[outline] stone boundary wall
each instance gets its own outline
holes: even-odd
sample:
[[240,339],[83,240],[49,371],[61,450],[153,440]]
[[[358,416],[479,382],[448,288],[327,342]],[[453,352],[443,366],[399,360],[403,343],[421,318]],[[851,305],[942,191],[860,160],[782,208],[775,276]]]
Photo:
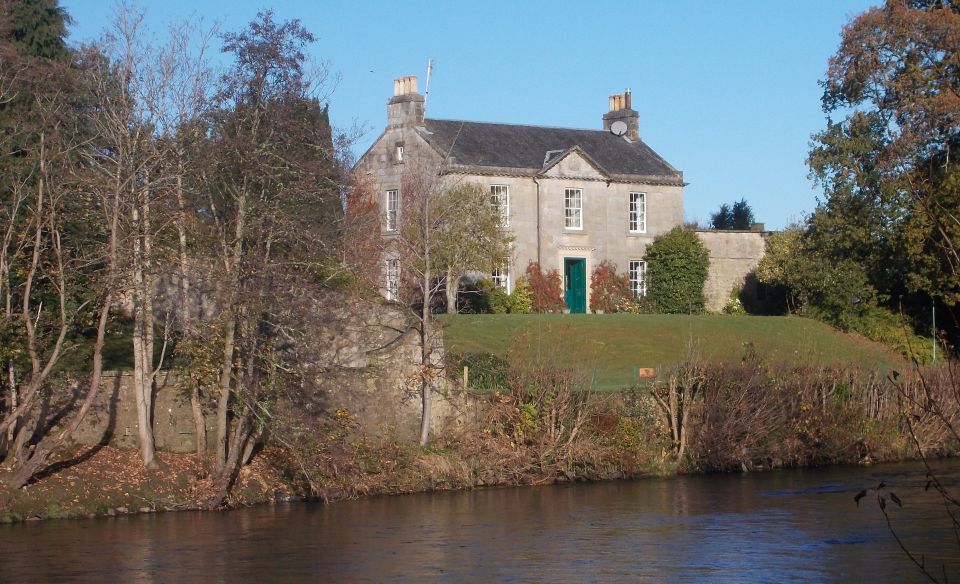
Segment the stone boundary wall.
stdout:
[[731,291],[736,287],[740,287],[746,296],[756,298],[757,290],[757,281],[752,275],[765,252],[766,239],[770,232],[760,231],[696,230],[695,232],[709,252],[710,263],[708,277],[704,290],[707,310],[714,312],[722,311],[730,297]]
[[[138,424],[133,393],[133,372],[105,372],[97,399],[73,437],[75,443],[86,445],[105,443],[120,448],[137,448]],[[158,374],[154,402],[154,433],[157,450],[176,452],[195,452],[195,431],[189,395],[176,386],[176,376],[165,371]],[[215,422],[212,416],[207,416],[206,424],[209,440],[215,433]]]
[[[302,349],[311,360],[304,364],[312,381],[287,392],[285,400],[317,422],[341,408],[353,416],[363,433],[371,437],[386,436],[402,440],[415,440],[419,434],[421,407],[419,381],[421,373],[419,335],[408,311],[393,303],[372,303],[359,312],[340,296],[331,295],[310,308],[304,320],[313,315],[323,315],[323,319],[310,324],[312,333]],[[132,372],[105,372],[99,396],[74,436],[74,442],[86,445],[105,443],[122,448],[137,448],[138,431]],[[188,388],[183,386],[174,372],[161,372],[156,380],[153,425],[158,450],[177,452],[195,452],[195,429]],[[456,397],[445,399],[445,389],[442,376],[437,378],[432,413],[432,427],[438,430],[456,417]],[[212,449],[216,430],[216,395],[207,395],[203,404],[208,444]],[[434,354],[437,366],[441,366],[443,357],[442,337],[437,334]],[[63,390],[76,393],[80,387],[75,383]],[[69,402],[64,395],[58,402],[61,409]]]
[[[376,367],[344,368],[327,371],[327,376],[313,391],[305,392],[304,403],[318,416],[342,408],[355,417],[363,432],[370,436],[389,435],[411,440],[418,436],[421,406],[419,393],[409,381]],[[101,388],[96,400],[72,439],[74,443],[88,446],[103,444],[125,449],[138,448],[138,422],[135,407],[132,372],[104,372]],[[154,437],[157,450],[182,453],[195,452],[195,431],[192,410],[187,388],[179,386],[176,373],[162,372],[158,375],[154,400]],[[454,397],[448,398],[439,392],[434,394],[432,427],[436,430],[455,419],[458,400]],[[215,403],[211,400],[204,407],[208,446],[212,448],[216,430]]]

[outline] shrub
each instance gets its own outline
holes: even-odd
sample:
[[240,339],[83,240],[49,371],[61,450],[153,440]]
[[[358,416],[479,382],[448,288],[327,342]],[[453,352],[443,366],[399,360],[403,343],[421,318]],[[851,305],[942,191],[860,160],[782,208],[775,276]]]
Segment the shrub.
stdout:
[[525,314],[533,312],[533,296],[528,283],[524,279],[520,279],[516,284],[514,289],[510,296],[510,313]]
[[511,311],[511,297],[500,287],[491,281],[487,280],[489,283],[487,294],[488,294],[490,311],[494,314],[505,314]]
[[742,290],[738,285],[732,289],[728,300],[723,309],[723,313],[733,315],[743,315],[747,313],[746,309],[743,304],[740,298]]
[[851,323],[850,329],[872,340],[883,343],[893,348],[908,358],[922,364],[926,364],[932,362],[932,343],[931,339],[914,334],[912,327],[898,315],[892,311],[882,307],[870,306],[861,316]]
[[634,298],[630,288],[630,284],[627,275],[618,275],[616,271],[616,265],[604,259],[594,270],[591,276],[591,289],[590,308],[592,312],[602,311],[611,313],[620,311]]
[[647,250],[646,257],[648,264],[647,283],[648,295],[656,303],[658,311],[664,313],[698,313],[703,312],[705,304],[703,289],[708,275],[709,255],[699,238],[691,231],[678,227],[656,238]]
[[526,281],[529,286],[532,297],[532,307],[535,312],[561,312],[565,306],[562,296],[562,281],[557,269],[544,272],[538,262],[530,262],[526,269]]
[[451,352],[446,354],[446,362],[448,370],[455,378],[459,378],[464,367],[468,367],[469,385],[470,390],[485,393],[491,393],[498,390],[502,390],[506,387],[508,382],[509,364],[505,359],[489,352],[461,353]]
[[522,279],[518,281],[513,292],[508,294],[491,280],[486,278],[481,279],[461,285],[458,297],[458,308],[460,313],[491,314],[497,314],[516,313],[523,314],[532,312],[533,298],[529,285]]
[[466,279],[462,280],[459,290],[458,297],[458,312],[462,313],[487,314],[493,312],[490,301],[490,292],[495,287],[492,281],[484,278],[474,281],[470,281]]

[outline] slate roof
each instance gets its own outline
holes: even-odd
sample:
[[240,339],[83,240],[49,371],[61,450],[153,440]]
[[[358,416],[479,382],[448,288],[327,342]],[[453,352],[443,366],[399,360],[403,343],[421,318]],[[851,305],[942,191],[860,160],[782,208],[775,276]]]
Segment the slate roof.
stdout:
[[577,146],[611,178],[622,180],[638,179],[667,184],[683,184],[682,174],[663,159],[641,140],[631,141],[603,130],[588,130],[448,120],[424,119],[424,126],[417,129],[421,136],[443,156],[453,157],[452,165],[474,170],[497,169],[500,175],[512,171],[519,175],[535,175],[551,165],[557,155]]

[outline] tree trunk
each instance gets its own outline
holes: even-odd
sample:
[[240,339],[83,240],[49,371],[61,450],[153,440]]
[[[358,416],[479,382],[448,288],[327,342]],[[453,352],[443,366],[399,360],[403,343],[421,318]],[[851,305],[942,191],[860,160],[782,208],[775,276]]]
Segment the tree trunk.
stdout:
[[[8,402],[8,411],[12,412],[16,410],[18,406],[18,392],[16,384],[16,380],[14,363],[12,358],[8,358],[7,363],[7,380],[9,385]],[[8,443],[12,443],[15,434],[16,424],[16,419],[14,419],[9,427],[7,431],[7,439]]]
[[149,187],[143,192],[134,191],[131,198],[135,202],[131,211],[134,232],[133,243],[133,269],[134,329],[132,339],[134,358],[134,381],[133,385],[138,425],[138,440],[141,459],[146,468],[155,468],[155,446],[152,425],[153,357],[153,320],[150,284],[147,272],[149,229]]
[[219,384],[220,392],[218,401],[215,464],[216,470],[221,473],[227,463],[228,450],[227,445],[229,430],[229,411],[231,392],[231,382],[233,374],[233,365],[236,322],[231,318],[226,324],[224,336],[223,358]]
[[8,468],[15,468],[21,465],[25,459],[25,448],[28,441],[32,436],[35,428],[35,423],[30,423],[30,419],[26,419],[25,423],[11,427],[16,429],[12,436],[2,465]]
[[7,480],[7,486],[11,489],[15,490],[25,486],[41,467],[45,465],[51,453],[55,452],[80,426],[93,403],[100,389],[103,367],[103,361],[102,356],[109,311],[112,301],[112,295],[109,291],[105,296],[101,309],[93,358],[93,368],[86,396],[79,411],[67,427],[54,436],[44,439],[35,449],[29,459]]
[[[193,319],[191,308],[188,246],[186,225],[187,221],[187,208],[183,185],[183,177],[185,173],[183,162],[185,156],[182,149],[178,149],[176,154],[178,162],[175,190],[178,208],[175,222],[178,238],[179,266],[179,313],[181,326],[187,335],[192,334]],[[190,398],[195,430],[195,444],[197,456],[202,458],[207,455],[207,441],[206,426],[203,411],[200,387],[196,382],[192,382]]]
[[200,388],[196,382],[191,381],[191,392],[190,397],[195,429],[195,445],[197,455],[202,458],[207,455],[207,438],[205,422],[200,394]]
[[[424,270],[423,277],[423,303],[421,315],[420,339],[421,349],[421,381],[422,413],[419,443],[422,447],[428,443],[430,430],[430,423],[432,412],[432,391],[429,380],[428,369],[431,365],[430,360],[431,348],[429,343],[431,339],[430,288],[430,272],[429,267]],[[426,255],[426,265],[429,266],[429,251]]]
[[214,494],[207,503],[208,508],[215,509],[223,506],[242,465],[244,452],[251,433],[250,424],[250,414],[248,408],[237,420],[227,459],[218,473],[214,483]]
[[184,172],[182,159],[184,154],[178,151],[178,171],[175,188],[178,208],[176,226],[178,237],[179,259],[179,283],[180,305],[180,315],[182,323],[185,328],[193,321],[190,309],[190,285],[186,222],[187,218],[187,209],[185,197],[183,190],[183,176]]
[[457,300],[460,276],[451,268],[448,268],[446,278],[446,298],[447,314],[458,314]]

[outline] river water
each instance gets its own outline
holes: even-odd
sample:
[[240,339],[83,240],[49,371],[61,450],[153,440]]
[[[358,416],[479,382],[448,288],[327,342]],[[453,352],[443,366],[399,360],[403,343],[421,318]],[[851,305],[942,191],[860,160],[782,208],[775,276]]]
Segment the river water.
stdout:
[[[897,546],[872,495],[854,505],[854,493],[883,481],[904,500],[904,508],[888,507],[897,534],[939,574],[944,561],[951,581],[960,581],[960,548],[947,520],[941,499],[923,488],[926,481],[921,465],[908,464],[855,468],[836,468],[501,489],[377,498],[331,504],[297,504],[255,508],[223,513],[173,513],[87,520],[52,521],[0,526],[0,582],[433,582],[922,582],[926,579]],[[956,494],[960,489],[960,463],[954,461],[938,467]]]

